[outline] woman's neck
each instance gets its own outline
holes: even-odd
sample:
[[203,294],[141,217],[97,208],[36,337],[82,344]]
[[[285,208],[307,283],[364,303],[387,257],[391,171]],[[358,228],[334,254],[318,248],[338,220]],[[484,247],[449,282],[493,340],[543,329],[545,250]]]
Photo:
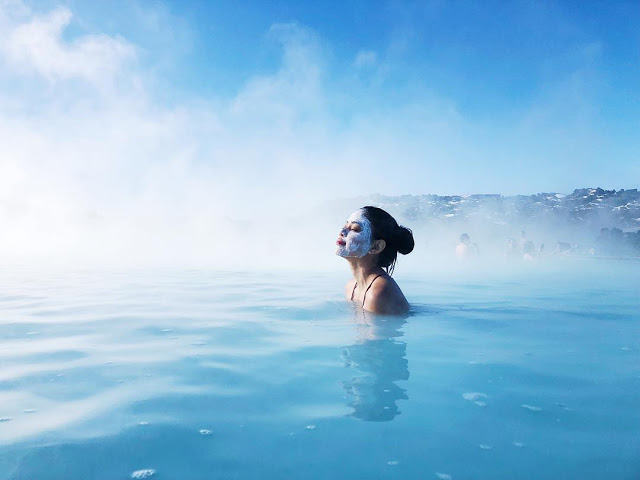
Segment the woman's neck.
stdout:
[[361,258],[348,258],[353,275],[356,281],[357,285],[362,286],[366,285],[368,278],[373,274],[379,274],[384,273],[384,270],[380,267],[376,265],[376,259],[369,255]]

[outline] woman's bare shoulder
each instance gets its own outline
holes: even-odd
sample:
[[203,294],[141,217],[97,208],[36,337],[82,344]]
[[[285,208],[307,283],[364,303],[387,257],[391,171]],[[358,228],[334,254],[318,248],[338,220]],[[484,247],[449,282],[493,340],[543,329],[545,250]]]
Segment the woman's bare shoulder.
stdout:
[[404,295],[394,279],[387,275],[378,278],[371,286],[369,294],[367,297],[365,308],[370,311],[376,313],[381,313],[394,314],[403,313],[408,310],[409,305]]

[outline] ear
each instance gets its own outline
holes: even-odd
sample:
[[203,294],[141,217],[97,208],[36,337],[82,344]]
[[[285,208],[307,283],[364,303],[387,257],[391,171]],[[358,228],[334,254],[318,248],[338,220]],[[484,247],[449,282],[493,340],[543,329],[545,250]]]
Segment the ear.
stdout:
[[371,254],[379,254],[385,249],[386,245],[386,244],[385,240],[381,239],[379,240],[374,240],[373,244],[368,253]]

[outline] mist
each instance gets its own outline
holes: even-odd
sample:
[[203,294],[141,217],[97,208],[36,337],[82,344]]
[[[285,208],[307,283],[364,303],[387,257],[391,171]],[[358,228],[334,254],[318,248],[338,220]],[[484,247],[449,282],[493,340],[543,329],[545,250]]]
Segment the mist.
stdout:
[[[253,72],[232,95],[184,95],[168,101],[143,49],[125,37],[98,32],[70,35],[75,13],[63,6],[37,11],[21,1],[0,3],[0,223],[0,258],[5,264],[62,265],[167,265],[224,268],[291,268],[340,269],[345,263],[333,255],[336,233],[351,211],[371,201],[373,194],[533,193],[530,188],[551,189],[543,170],[563,159],[567,148],[592,163],[607,146],[607,141],[587,142],[598,122],[588,116],[567,119],[557,112],[582,101],[580,95],[563,96],[561,91],[580,87],[560,81],[549,95],[521,113],[516,123],[510,115],[490,125],[462,112],[453,100],[428,88],[410,90],[393,102],[376,102],[380,92],[375,87],[393,62],[392,53],[380,55],[362,49],[345,72],[337,73],[331,63],[330,45],[311,29],[295,23],[275,24],[265,32],[265,42],[277,47],[281,57],[276,70]],[[465,231],[479,244],[484,258],[501,258],[505,239],[526,228],[537,242],[550,246],[561,239],[556,225],[499,227],[471,219],[464,222],[423,223],[400,212],[390,211],[415,232],[416,252],[398,262],[419,268],[450,263],[458,236]],[[539,172],[517,171],[510,178],[487,175],[488,170],[510,165],[516,150],[522,163],[536,161]],[[573,173],[571,160],[560,169],[572,173],[574,186],[591,185],[603,172]],[[621,172],[614,169],[603,179],[608,182]],[[569,147],[565,141],[568,128],[572,133]],[[557,133],[557,122],[564,122],[564,131]]]

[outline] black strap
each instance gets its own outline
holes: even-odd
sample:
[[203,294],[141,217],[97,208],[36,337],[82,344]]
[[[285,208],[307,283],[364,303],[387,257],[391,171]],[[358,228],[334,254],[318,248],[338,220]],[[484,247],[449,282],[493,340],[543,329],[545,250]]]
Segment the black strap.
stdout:
[[386,273],[384,273],[376,276],[369,285],[365,291],[363,298],[363,302],[362,304],[363,308],[366,300],[366,295],[369,290],[375,281],[375,280],[381,276],[386,275]]
[[[362,306],[364,307],[364,306],[366,299],[366,295],[369,290],[377,278],[382,277],[380,276],[388,275],[385,273],[383,273],[378,275],[371,281],[369,285],[365,291],[363,298]],[[357,282],[356,282],[353,289],[351,297],[352,302],[353,301],[356,288],[357,288]]]

